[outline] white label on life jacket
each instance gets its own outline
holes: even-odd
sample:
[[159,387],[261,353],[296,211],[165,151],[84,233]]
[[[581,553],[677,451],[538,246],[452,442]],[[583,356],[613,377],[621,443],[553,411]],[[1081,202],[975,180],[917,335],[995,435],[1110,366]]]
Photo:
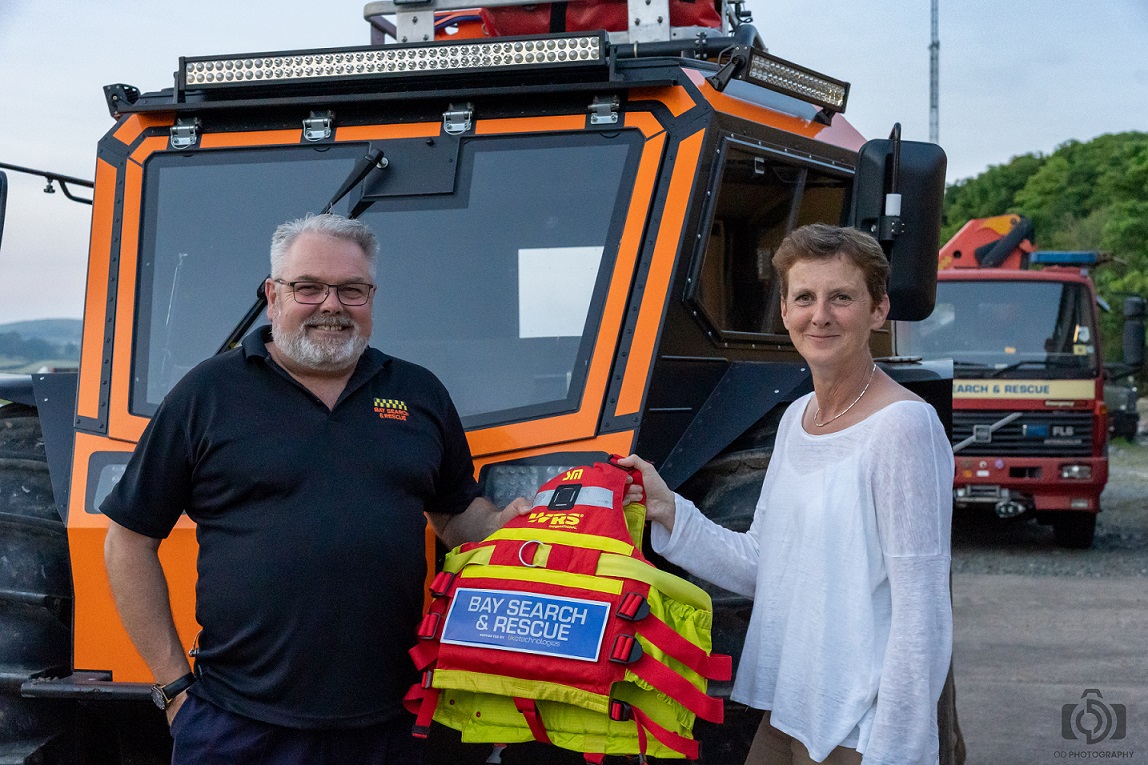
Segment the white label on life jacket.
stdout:
[[453,598],[442,633],[442,643],[552,656],[585,661],[597,661],[610,608],[609,603],[550,595],[496,590],[459,588]]

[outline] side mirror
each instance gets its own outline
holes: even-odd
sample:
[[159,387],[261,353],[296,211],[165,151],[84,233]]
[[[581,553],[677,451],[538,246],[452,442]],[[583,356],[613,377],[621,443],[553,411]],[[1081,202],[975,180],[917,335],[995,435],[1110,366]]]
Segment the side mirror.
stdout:
[[1146,339],[1145,324],[1146,302],[1144,298],[1137,296],[1129,296],[1124,298],[1123,307],[1124,322],[1123,335],[1123,363],[1137,369],[1141,368],[1145,361],[1145,345]]
[[888,319],[914,321],[926,319],[933,310],[936,298],[937,264],[947,160],[945,153],[937,144],[901,140],[898,124],[891,138],[868,141],[858,155],[849,220],[849,225],[871,234],[881,243],[890,261],[891,271],[888,290],[891,306]]
[[0,170],[0,243],[2,243],[3,231],[4,227],[8,184],[6,173]]

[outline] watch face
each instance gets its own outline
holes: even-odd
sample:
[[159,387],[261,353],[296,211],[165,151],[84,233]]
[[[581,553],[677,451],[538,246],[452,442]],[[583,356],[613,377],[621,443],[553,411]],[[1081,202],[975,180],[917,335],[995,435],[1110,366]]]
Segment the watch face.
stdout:
[[153,704],[162,710],[166,710],[168,703],[168,701],[164,695],[162,689],[158,686],[153,686],[151,690],[151,699]]

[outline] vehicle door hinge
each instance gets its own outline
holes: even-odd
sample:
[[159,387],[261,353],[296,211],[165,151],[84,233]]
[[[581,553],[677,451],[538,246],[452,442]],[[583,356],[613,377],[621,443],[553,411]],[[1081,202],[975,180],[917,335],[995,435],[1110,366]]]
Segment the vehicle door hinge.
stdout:
[[169,143],[171,148],[175,150],[182,150],[192,147],[198,142],[199,132],[201,125],[201,121],[195,117],[189,118],[178,118],[176,122],[169,130]]
[[620,104],[618,96],[595,96],[588,108],[591,125],[616,124],[619,118],[618,112]]
[[333,111],[326,111],[322,112],[311,112],[309,117],[302,120],[303,128],[303,136],[305,140],[312,142],[324,140],[331,137],[334,115]]
[[456,135],[464,133],[471,129],[473,122],[474,105],[468,102],[461,105],[450,104],[443,115],[443,122],[444,130],[447,134]]

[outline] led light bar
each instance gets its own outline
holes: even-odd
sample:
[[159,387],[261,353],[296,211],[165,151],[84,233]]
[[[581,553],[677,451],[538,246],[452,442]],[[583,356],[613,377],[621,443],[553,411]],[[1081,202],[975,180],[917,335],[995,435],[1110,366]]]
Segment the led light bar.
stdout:
[[482,41],[443,42],[288,53],[250,54],[237,56],[184,58],[181,62],[181,82],[187,88],[232,87],[283,83],[340,81],[442,73],[599,65],[607,64],[605,34],[595,33]]
[[751,50],[749,65],[743,77],[747,81],[797,98],[834,113],[844,113],[847,102],[849,83],[835,79],[757,50]]

